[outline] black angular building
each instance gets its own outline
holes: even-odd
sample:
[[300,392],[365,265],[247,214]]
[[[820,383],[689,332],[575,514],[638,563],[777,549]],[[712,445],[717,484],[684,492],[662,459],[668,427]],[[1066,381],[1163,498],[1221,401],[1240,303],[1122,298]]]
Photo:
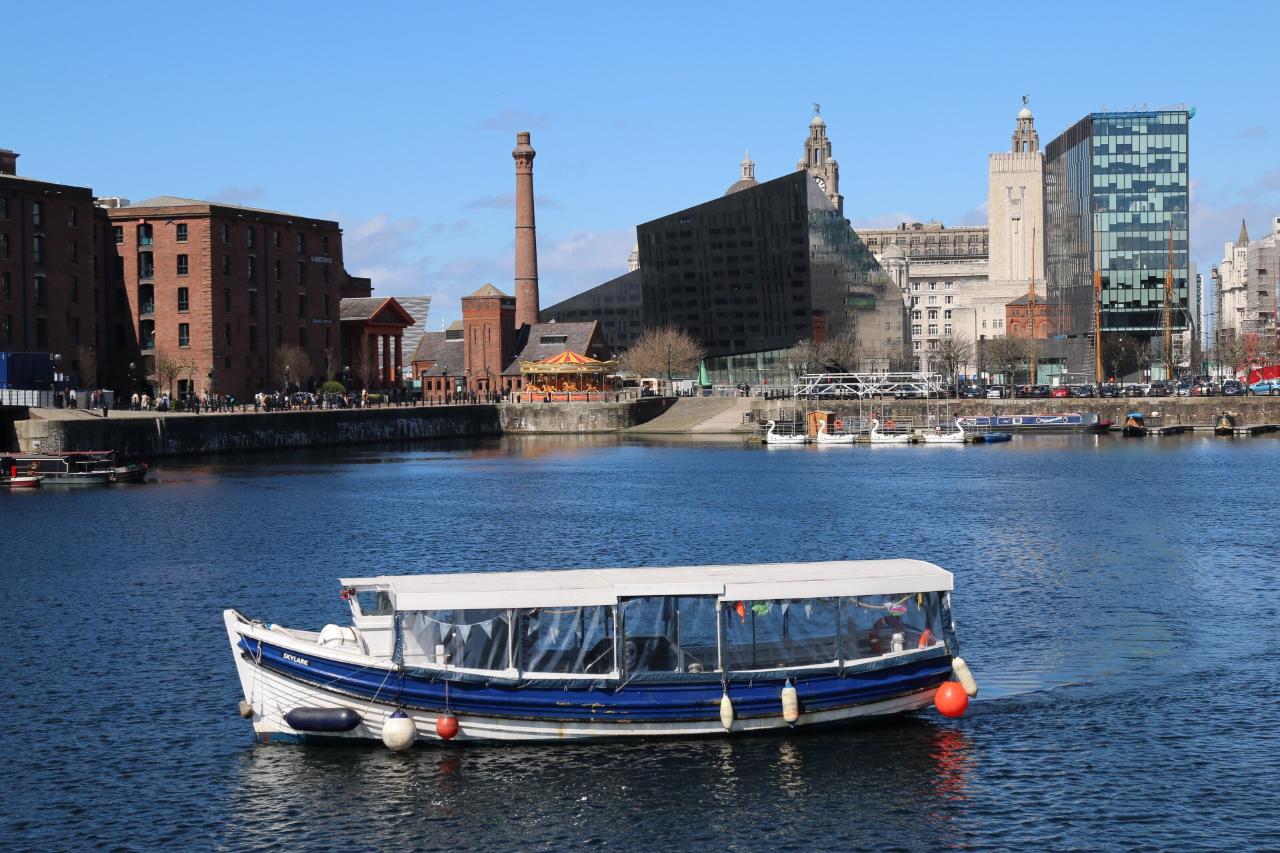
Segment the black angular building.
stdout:
[[709,377],[714,383],[785,384],[809,366],[792,364],[788,350],[806,337],[819,340],[853,326],[865,353],[863,370],[899,368],[907,356],[906,313],[903,296],[809,172],[803,169],[767,182],[739,181],[722,197],[637,226],[640,269],[544,310],[544,318],[601,321],[610,346],[622,350],[644,328],[668,325],[684,328],[706,348]]

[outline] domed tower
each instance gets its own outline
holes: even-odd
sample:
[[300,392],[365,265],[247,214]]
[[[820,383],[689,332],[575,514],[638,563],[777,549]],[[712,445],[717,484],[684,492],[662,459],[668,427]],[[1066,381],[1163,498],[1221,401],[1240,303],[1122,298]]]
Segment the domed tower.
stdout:
[[797,171],[806,170],[827,198],[843,216],[843,197],[839,192],[839,171],[838,162],[832,157],[832,146],[827,134],[826,124],[820,113],[820,104],[814,103],[814,115],[809,124],[809,134],[804,144],[804,155],[797,163]]
[[740,164],[741,175],[739,179],[727,189],[724,195],[728,195],[752,187],[757,186],[758,182],[755,176],[755,163],[751,160],[748,150]]
[[1027,153],[1039,151],[1039,138],[1034,126],[1034,120],[1033,115],[1028,106],[1028,97],[1024,95],[1022,108],[1017,115],[1017,123],[1012,139],[1012,151],[1016,153]]

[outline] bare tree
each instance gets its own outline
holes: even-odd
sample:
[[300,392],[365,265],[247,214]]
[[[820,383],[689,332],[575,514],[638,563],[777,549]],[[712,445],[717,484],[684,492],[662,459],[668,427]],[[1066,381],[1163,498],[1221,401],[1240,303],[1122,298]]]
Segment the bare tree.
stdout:
[[1027,339],[1006,335],[989,340],[985,348],[987,358],[996,369],[1005,376],[1005,381],[1012,386],[1018,371],[1027,361],[1028,355]]
[[315,372],[310,355],[299,346],[292,344],[283,344],[277,348],[272,367],[273,379],[276,385],[283,387],[286,383],[299,384],[311,378]]
[[962,333],[948,336],[943,338],[939,341],[938,348],[932,355],[933,359],[950,382],[958,386],[957,377],[960,369],[973,362],[974,349],[972,341]]
[[1102,361],[1108,377],[1114,378],[1118,381],[1127,373],[1137,368],[1139,342],[1131,336],[1123,333],[1111,333],[1104,336],[1102,348]]
[[792,363],[807,366],[803,368],[809,372],[838,373],[850,373],[856,371],[863,354],[858,337],[853,327],[849,326],[819,343],[811,339],[802,340],[790,349],[790,358]]
[[181,361],[164,354],[158,354],[155,358],[155,373],[163,388],[167,390],[171,398],[174,393],[174,384],[185,369],[185,364]]
[[665,375],[669,380],[676,374],[688,375],[695,372],[704,355],[704,350],[692,336],[682,328],[671,326],[662,326],[646,330],[620,359],[622,368],[636,373],[643,377]]
[[1162,338],[1159,342],[1159,353],[1149,340],[1135,340],[1133,351],[1136,368],[1144,374],[1144,378],[1149,377],[1152,366],[1157,359],[1163,361],[1167,358],[1163,351],[1163,341]]
[[331,347],[326,347],[323,352],[324,365],[323,374],[325,382],[332,381],[336,378],[338,368],[338,359],[336,350]]

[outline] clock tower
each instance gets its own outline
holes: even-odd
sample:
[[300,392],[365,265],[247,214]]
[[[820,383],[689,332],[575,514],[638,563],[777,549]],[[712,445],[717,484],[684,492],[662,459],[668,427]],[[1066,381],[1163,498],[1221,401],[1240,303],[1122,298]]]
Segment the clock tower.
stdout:
[[813,104],[814,116],[809,123],[809,134],[804,144],[804,155],[797,163],[797,171],[807,170],[814,182],[833,205],[839,213],[843,216],[843,197],[839,192],[839,170],[838,163],[832,156],[832,145],[827,136],[825,120],[820,116],[820,104]]

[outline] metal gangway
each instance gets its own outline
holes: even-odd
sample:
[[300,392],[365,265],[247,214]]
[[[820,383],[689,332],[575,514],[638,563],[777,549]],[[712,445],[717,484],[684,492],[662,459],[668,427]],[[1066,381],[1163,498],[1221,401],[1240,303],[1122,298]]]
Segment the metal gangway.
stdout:
[[942,374],[927,372],[807,374],[798,377],[793,386],[793,396],[804,398],[866,399],[876,397],[895,397],[924,398],[945,396],[945,389]]

